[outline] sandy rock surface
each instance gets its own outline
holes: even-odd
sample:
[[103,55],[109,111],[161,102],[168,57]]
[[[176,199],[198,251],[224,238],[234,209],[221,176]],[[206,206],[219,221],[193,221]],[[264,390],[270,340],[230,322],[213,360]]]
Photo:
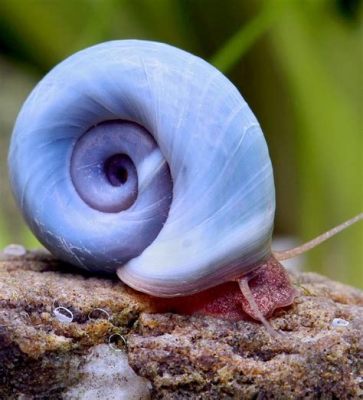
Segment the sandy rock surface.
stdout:
[[292,307],[277,312],[270,322],[280,334],[278,338],[271,338],[262,325],[252,321],[232,322],[206,316],[185,316],[169,313],[156,313],[155,302],[149,297],[131,290],[116,279],[96,277],[78,271],[55,260],[45,252],[17,252],[18,256],[0,253],[0,399],[207,399],[363,399],[363,292],[315,274],[306,273],[293,276],[293,281],[300,294]]

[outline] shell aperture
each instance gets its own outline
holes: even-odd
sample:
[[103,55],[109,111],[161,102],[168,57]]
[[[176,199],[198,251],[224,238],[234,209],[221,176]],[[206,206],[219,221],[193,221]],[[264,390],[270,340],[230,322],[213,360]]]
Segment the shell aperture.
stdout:
[[14,194],[27,222],[40,241],[55,255],[75,265],[95,271],[117,272],[120,278],[135,289],[158,296],[185,295],[209,288],[249,271],[255,263],[269,256],[275,206],[273,175],[267,146],[258,122],[239,92],[227,78],[202,59],[168,45],[148,41],[126,40],[108,42],[80,51],[62,62],[46,75],[33,91],[23,106],[14,128],[9,155],[10,177]]

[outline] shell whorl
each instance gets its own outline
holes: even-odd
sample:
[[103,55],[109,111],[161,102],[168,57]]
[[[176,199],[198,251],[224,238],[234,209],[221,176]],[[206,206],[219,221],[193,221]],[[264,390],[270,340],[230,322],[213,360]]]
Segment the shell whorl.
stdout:
[[[148,41],[126,40],[103,43],[76,53],[54,68],[35,88],[25,103],[17,119],[12,138],[9,156],[10,177],[14,194],[30,227],[39,239],[52,253],[71,263],[95,271],[116,271],[123,281],[138,290],[158,296],[178,296],[200,291],[240,275],[269,254],[275,207],[275,199],[272,169],[266,143],[257,120],[233,84],[217,70],[202,59],[168,45]],[[119,166],[130,180],[130,194],[125,192],[123,177],[113,173]],[[130,131],[136,139],[127,139]]]

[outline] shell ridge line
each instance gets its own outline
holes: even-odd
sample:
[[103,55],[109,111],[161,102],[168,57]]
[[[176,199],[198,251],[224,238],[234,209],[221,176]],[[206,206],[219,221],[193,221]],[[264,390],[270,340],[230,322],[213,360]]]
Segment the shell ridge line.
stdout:
[[[154,179],[155,177],[167,162],[162,156],[159,149],[158,148],[158,153],[160,153],[160,157],[161,159],[155,161],[149,166],[151,167],[152,165],[152,173],[148,174],[147,178],[142,181],[140,181],[139,190],[140,195],[142,193],[146,190],[147,186],[149,186]],[[139,167],[142,168],[142,167],[143,166]],[[154,152],[156,151],[155,149]]]
[[[208,94],[210,89],[213,87],[213,83],[220,77],[218,71],[213,70],[210,74],[210,77],[204,86],[201,96],[198,102],[198,105],[196,113],[193,109],[193,114],[197,115],[197,120],[193,128],[192,134],[189,134],[187,138],[187,145],[193,139],[195,139],[196,133],[198,133],[200,129],[201,121],[201,112],[202,108],[205,104],[205,100]],[[182,161],[180,164],[179,171],[182,166],[186,165],[184,159],[190,154],[186,151],[184,151]],[[200,173],[203,173],[203,171],[198,170],[194,176],[196,181]],[[182,202],[187,192],[184,193],[178,202]],[[220,99],[212,99],[217,103]],[[208,140],[209,135],[206,135],[205,140]],[[185,149],[189,148],[186,144]]]
[[[170,154],[170,159],[173,160],[177,151],[180,151],[178,145],[178,141],[179,133],[187,108],[189,109],[190,105],[190,101],[184,101],[189,99],[193,89],[189,84],[188,92],[184,94],[184,100],[182,109],[179,112],[178,120],[175,127],[175,131],[173,133],[173,137],[172,146]],[[186,81],[190,70],[191,72],[191,67],[195,65],[196,61],[194,58],[190,57],[187,62],[184,66],[184,69],[182,73],[183,79],[183,84],[179,85],[182,87],[188,86],[184,85]],[[190,139],[187,135],[185,148],[187,150]],[[185,156],[184,155],[180,164],[181,166],[184,164],[184,160]],[[175,167],[175,175],[178,176],[178,171]],[[186,152],[184,149],[184,154]]]
[[[213,179],[212,184],[205,190],[204,190],[199,198],[199,202],[203,203],[204,200],[220,185],[221,181],[224,181],[225,174],[233,160],[236,155],[237,155],[246,135],[247,131],[251,128],[260,125],[256,124],[251,124],[248,128],[244,130],[239,140],[238,144],[234,147],[232,155],[226,159],[226,161],[222,167],[222,169],[219,173],[217,178]],[[228,130],[230,124],[233,122],[235,117],[239,115],[239,112],[246,106],[245,102],[235,109],[235,111],[230,113],[230,117],[227,122],[227,126],[223,134]],[[189,211],[184,211],[183,215],[180,215],[179,219],[175,219],[175,223],[179,223],[180,218],[185,218],[185,212]],[[203,172],[198,172],[200,173],[195,176],[197,177]],[[183,196],[179,203],[182,204]],[[216,149],[220,146],[216,145]],[[188,196],[184,193],[184,197]],[[205,218],[209,220],[209,216]],[[211,213],[216,211],[211,210]],[[193,184],[190,188],[191,191]],[[203,220],[200,222],[203,223]]]
[[[234,197],[229,199],[223,204],[221,208],[218,209],[211,215],[202,220],[196,225],[192,227],[191,231],[197,229],[202,225],[210,221],[214,218],[217,217],[225,211],[230,210],[228,209],[236,208],[237,203],[240,201],[237,195]],[[249,189],[247,193],[251,192],[256,189],[257,183],[255,178],[256,178],[260,175],[261,175],[270,167],[267,163],[260,171],[256,172],[254,176],[250,178],[248,182],[254,182],[252,186],[247,183],[246,182],[245,186],[249,187]],[[244,212],[249,212],[249,209]]]
[[[234,120],[243,109],[246,105],[246,103],[243,103],[230,112],[225,125],[218,136],[219,142],[217,143],[213,143],[213,148],[215,149],[215,153],[217,153],[217,151],[220,147],[220,144],[224,141],[225,137],[225,134]],[[237,152],[242,142],[245,135],[245,132],[243,132],[238,144],[233,150],[233,152],[232,156],[228,157],[225,163],[229,163],[230,163],[231,159]],[[196,176],[198,177],[202,172],[203,171],[198,171],[198,172]],[[225,169],[226,164],[225,164],[223,168],[224,172],[226,168]],[[213,180],[213,184],[215,184],[215,180]],[[209,190],[212,188],[210,187],[207,189]],[[208,135],[206,139],[208,140]]]
[[[205,104],[205,99],[208,94],[210,89],[215,81],[219,76],[220,72],[214,68],[213,69],[208,80],[204,87],[200,100],[198,102],[198,109],[196,113],[198,119],[195,125],[199,129],[200,123],[201,125],[200,117],[202,105]],[[179,197],[177,200],[178,209],[183,206],[185,200],[190,194],[190,193],[197,184],[196,183],[205,172],[203,169],[199,168],[193,175],[193,180],[188,187]],[[210,144],[217,151],[220,143],[223,143],[224,136],[225,132],[229,127],[229,126],[219,132],[218,137],[219,142],[217,143],[212,142],[212,135],[208,134],[204,136],[204,141]],[[219,104],[224,102],[219,98],[213,98],[215,104]],[[227,98],[231,95],[228,93],[222,96]],[[233,118],[227,123],[229,124],[232,122]],[[238,111],[235,113],[238,114]]]
[[153,129],[154,131],[150,133],[159,146],[159,144],[155,136],[159,131],[159,112],[160,114],[159,107],[160,107],[158,95],[157,97],[152,89],[152,88],[149,75],[144,58],[144,57],[140,55],[139,58],[142,68],[146,82],[147,82],[149,95],[152,103],[157,105],[153,107],[153,111],[152,113],[154,122],[153,125]]

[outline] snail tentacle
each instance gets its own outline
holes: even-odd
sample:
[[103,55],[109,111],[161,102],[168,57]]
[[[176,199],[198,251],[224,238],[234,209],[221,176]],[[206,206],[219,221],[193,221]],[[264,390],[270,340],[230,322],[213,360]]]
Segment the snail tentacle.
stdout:
[[325,232],[317,237],[295,248],[282,251],[273,251],[273,254],[276,259],[280,261],[289,259],[297,256],[306,252],[310,250],[344,230],[350,226],[363,219],[363,212],[354,217]]
[[259,308],[249,287],[248,282],[249,278],[247,277],[243,277],[237,281],[241,291],[245,299],[246,299],[258,320],[263,324],[269,334],[273,337],[279,337],[280,335],[271,325],[267,320],[262,313]]

